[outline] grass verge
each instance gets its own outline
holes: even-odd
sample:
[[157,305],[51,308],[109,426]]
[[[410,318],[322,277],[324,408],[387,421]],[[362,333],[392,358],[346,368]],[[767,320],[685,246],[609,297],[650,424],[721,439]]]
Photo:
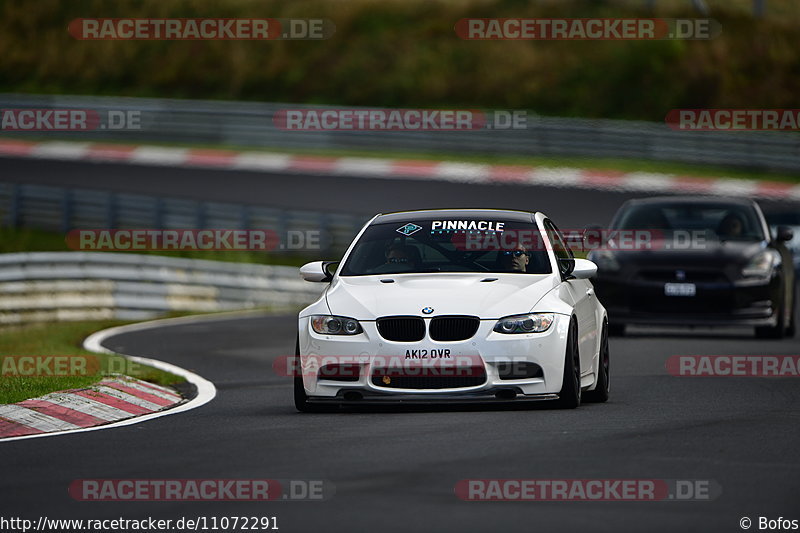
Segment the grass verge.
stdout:
[[[184,378],[152,367],[136,364],[123,357],[109,354],[95,354],[82,348],[82,341],[93,332],[127,323],[120,321],[86,321],[45,324],[36,324],[0,329],[0,404],[9,404],[61,390],[89,387],[110,373],[120,373],[162,385],[169,385],[185,382]],[[32,371],[35,375],[21,375]],[[48,361],[47,356],[56,356]]]

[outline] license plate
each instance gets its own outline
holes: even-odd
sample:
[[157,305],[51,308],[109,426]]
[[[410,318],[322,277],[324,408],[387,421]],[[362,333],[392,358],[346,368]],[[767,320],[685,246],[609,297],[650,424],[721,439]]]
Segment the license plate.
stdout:
[[454,354],[453,354],[449,348],[423,348],[419,349],[407,349],[405,353],[405,359],[451,359]]
[[692,283],[666,283],[664,287],[664,292],[666,296],[686,296],[691,297],[696,295],[696,285]]

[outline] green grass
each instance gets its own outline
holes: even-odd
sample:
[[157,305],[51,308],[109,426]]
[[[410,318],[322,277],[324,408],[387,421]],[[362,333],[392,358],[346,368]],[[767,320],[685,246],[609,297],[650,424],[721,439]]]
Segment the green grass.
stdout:
[[[157,384],[168,385],[184,382],[184,378],[155,368],[134,363],[123,357],[109,354],[94,354],[82,348],[83,339],[95,331],[124,324],[120,321],[87,321],[29,325],[0,329],[0,370],[0,404],[9,404],[61,390],[89,387],[107,374],[120,373]],[[14,356],[84,356],[70,359],[80,363],[71,369],[48,366],[52,375],[22,376],[18,374],[29,372],[29,365]]]
[[[460,18],[487,17],[509,18],[698,17],[689,0],[658,0],[654,12],[647,9],[645,0],[483,0],[479,1],[271,0],[170,0],[71,0],[0,1],[0,92],[83,94],[245,100],[401,107],[458,107],[533,110],[544,115],[662,120],[670,108],[795,108],[800,85],[797,34],[800,11],[797,0],[767,0],[767,16],[756,20],[750,15],[750,0],[708,0],[712,17],[722,25],[722,34],[710,41],[463,41],[456,36],[453,27]],[[66,30],[71,20],[85,17],[226,17],[327,18],[336,24],[336,33],[326,41],[85,41],[72,38]]]

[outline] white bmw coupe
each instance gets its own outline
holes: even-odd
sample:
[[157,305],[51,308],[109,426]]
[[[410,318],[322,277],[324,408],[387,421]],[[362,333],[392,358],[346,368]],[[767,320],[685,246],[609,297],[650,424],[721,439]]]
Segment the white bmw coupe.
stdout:
[[575,408],[583,401],[606,402],[609,391],[609,355],[606,310],[596,298],[590,279],[597,270],[591,261],[575,258],[555,225],[545,214],[506,210],[448,209],[401,212],[374,216],[360,231],[340,262],[312,262],[301,267],[301,275],[306,281],[328,283],[320,298],[299,313],[295,367],[294,399],[299,411],[324,411],[342,405],[391,402],[501,402],[551,399],[558,407]]

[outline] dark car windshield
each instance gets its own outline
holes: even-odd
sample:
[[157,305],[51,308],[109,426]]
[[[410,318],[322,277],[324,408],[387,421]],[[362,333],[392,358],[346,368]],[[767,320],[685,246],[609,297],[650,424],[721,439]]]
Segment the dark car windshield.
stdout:
[[539,274],[549,274],[551,270],[546,247],[542,242],[541,234],[535,224],[497,219],[457,218],[443,218],[439,219],[375,224],[366,229],[344,264],[340,274],[344,276],[437,272],[497,272]]
[[774,226],[780,225],[795,226],[800,226],[800,211],[798,212],[781,212],[765,213],[765,216],[769,225]]
[[754,209],[746,205],[714,203],[688,203],[675,202],[654,204],[650,203],[633,205],[619,215],[613,229],[628,230],[650,230],[664,235],[666,239],[678,232],[692,234],[703,233],[706,238],[722,240],[761,240],[765,238],[762,227]]

